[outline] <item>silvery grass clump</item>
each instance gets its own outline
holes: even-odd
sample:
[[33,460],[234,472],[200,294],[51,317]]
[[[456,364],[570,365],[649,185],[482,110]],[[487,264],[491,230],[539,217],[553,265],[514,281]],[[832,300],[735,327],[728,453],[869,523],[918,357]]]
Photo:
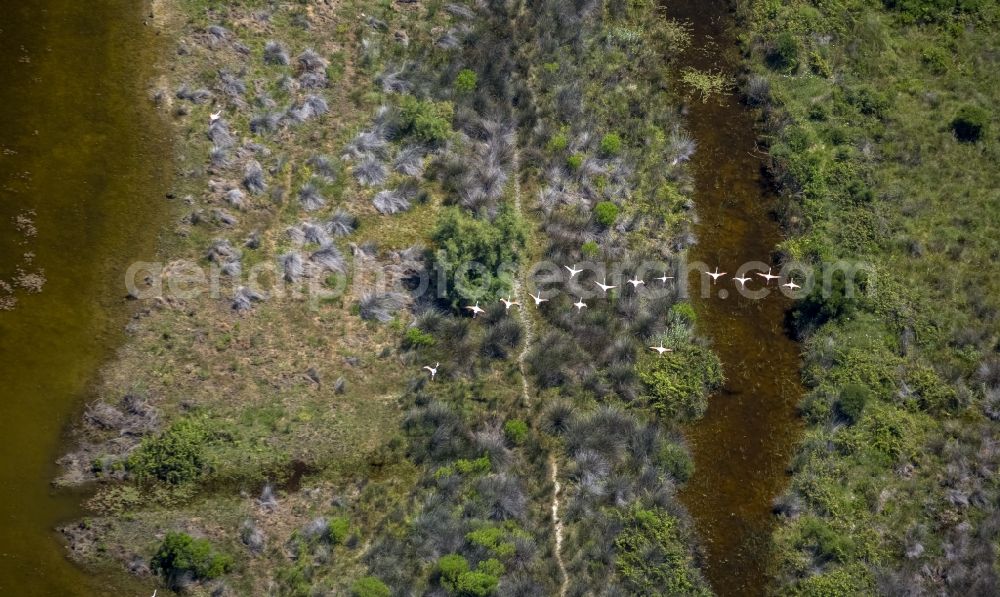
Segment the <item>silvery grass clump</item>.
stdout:
[[228,152],[224,147],[214,146],[210,152],[210,163],[215,168],[223,168],[228,167],[230,163]]
[[748,79],[746,84],[745,93],[748,103],[755,106],[759,106],[767,104],[770,100],[771,96],[771,88],[769,79],[765,77],[757,75],[753,75]]
[[375,209],[384,215],[390,215],[403,212],[409,210],[412,204],[412,201],[419,191],[414,183],[405,183],[395,190],[384,190],[377,193],[372,202]]
[[302,232],[303,239],[306,243],[310,243],[322,245],[328,245],[331,241],[329,234],[325,228],[311,222],[303,222],[298,225]]
[[407,93],[412,89],[412,84],[403,77],[403,69],[400,70],[386,71],[376,78],[376,83],[381,86],[382,90],[386,93],[396,93],[400,94]]
[[305,49],[297,58],[297,64],[301,72],[311,72],[313,73],[325,71],[328,65],[328,61],[311,49]]
[[217,42],[222,42],[228,39],[231,33],[225,28],[219,25],[211,25],[206,30],[207,35],[213,40]]
[[325,206],[326,200],[320,193],[316,187],[310,183],[307,183],[300,188],[298,193],[298,197],[303,209],[310,212],[318,210]]
[[451,27],[446,33],[436,40],[435,45],[441,49],[450,50],[460,47],[461,43],[457,30]]
[[283,45],[277,41],[271,40],[266,43],[264,50],[263,59],[266,64],[275,65],[288,65],[290,62],[289,54]]
[[671,133],[668,142],[669,147],[667,154],[672,157],[672,164],[678,164],[688,160],[694,155],[696,148],[696,141],[685,132],[680,130],[676,130]]
[[240,99],[246,92],[246,85],[244,81],[226,70],[221,70],[218,74],[218,82],[217,87],[223,95],[233,99]]
[[243,209],[245,206],[245,195],[239,188],[233,188],[226,192],[224,195],[225,200],[232,206],[238,209]]
[[184,85],[177,90],[176,95],[177,99],[189,101],[196,104],[203,104],[208,102],[212,96],[211,92],[205,89],[201,89],[191,90],[188,86]]
[[335,237],[347,236],[353,233],[357,227],[357,219],[354,215],[342,210],[337,210],[326,224],[327,231]]
[[328,112],[329,109],[326,101],[321,97],[314,95],[309,95],[299,104],[291,108],[287,111],[286,118],[296,123],[301,123],[322,115]]
[[337,173],[337,167],[327,156],[317,155],[309,158],[306,163],[309,165],[315,175],[331,180],[336,179]]
[[234,214],[224,209],[219,208],[213,211],[213,219],[220,225],[224,227],[232,227],[238,224],[239,220]]
[[368,292],[363,295],[359,301],[359,312],[362,319],[378,321],[384,323],[390,321],[393,317],[395,313],[402,309],[405,304],[405,297],[398,293],[390,292],[386,293],[372,292]]
[[262,553],[266,545],[266,537],[262,530],[258,527],[254,521],[248,519],[243,522],[240,531],[240,540],[248,549],[251,553],[256,554]]
[[243,312],[251,309],[253,304],[257,302],[262,302],[267,299],[264,295],[254,290],[241,286],[235,292],[232,304],[232,309],[238,312]]
[[279,257],[279,264],[283,273],[284,280],[290,283],[294,283],[302,277],[305,273],[304,263],[300,254],[295,252],[290,252],[284,254]]
[[346,262],[342,254],[337,248],[329,244],[324,246],[312,254],[309,259],[311,263],[318,267],[321,272],[327,271],[337,273],[346,273],[347,269]]
[[381,130],[375,129],[361,132],[346,146],[344,154],[344,159],[362,159],[368,157],[386,158],[388,146],[388,140]]
[[451,3],[446,6],[445,9],[451,15],[470,21],[475,20],[476,15],[471,7],[459,4]]
[[353,175],[359,183],[365,186],[377,186],[382,185],[386,181],[387,175],[386,169],[383,163],[377,159],[372,157],[367,157],[353,167]]
[[220,118],[210,124],[207,134],[210,141],[211,140],[215,147],[226,149],[233,147],[235,144],[235,139],[230,131],[228,123],[223,119]]
[[400,151],[395,158],[393,166],[394,170],[405,175],[416,177],[422,176],[424,169],[424,163],[425,149],[419,146],[408,146]]
[[263,193],[267,188],[263,170],[259,162],[251,159],[247,163],[244,169],[243,185],[250,193],[255,195]]
[[280,127],[281,115],[273,112],[266,112],[255,117],[250,121],[249,125],[250,131],[256,134],[273,133],[277,131]]

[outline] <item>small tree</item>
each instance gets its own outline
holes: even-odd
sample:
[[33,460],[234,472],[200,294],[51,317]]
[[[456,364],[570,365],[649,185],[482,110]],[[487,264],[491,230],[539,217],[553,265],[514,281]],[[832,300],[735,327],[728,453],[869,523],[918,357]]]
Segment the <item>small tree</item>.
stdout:
[[596,205],[594,210],[595,218],[599,224],[605,227],[610,227],[616,220],[618,216],[619,210],[618,206],[612,202],[608,201],[602,201]]
[[504,432],[507,439],[514,445],[519,445],[523,443],[527,437],[529,432],[528,425],[523,421],[519,419],[511,419],[506,422],[504,426]]
[[620,136],[616,133],[609,133],[604,136],[600,144],[600,149],[603,154],[610,156],[616,156],[622,151],[622,141]]
[[391,592],[388,586],[378,578],[371,576],[367,576],[356,581],[352,587],[352,595],[355,597],[389,597]]
[[400,108],[403,124],[404,132],[412,135],[419,140],[430,143],[439,143],[445,141],[450,136],[452,131],[451,124],[454,113],[453,105],[448,102],[423,101],[408,95],[401,97]]
[[477,88],[478,78],[477,74],[470,69],[463,69],[458,74],[455,81],[455,88],[458,93],[463,94],[467,94],[473,92]]
[[952,129],[957,139],[962,142],[973,143],[979,141],[985,134],[988,126],[989,114],[986,110],[978,106],[968,105],[961,108],[951,124]]
[[204,539],[195,539],[186,533],[170,532],[166,536],[151,561],[151,569],[164,576],[171,587],[176,587],[187,575],[196,580],[208,580],[216,578],[227,572],[232,567],[232,559],[228,556],[215,552],[209,542]]
[[847,385],[841,390],[837,404],[837,411],[844,417],[852,423],[860,419],[870,394],[868,388],[859,384],[852,383]]

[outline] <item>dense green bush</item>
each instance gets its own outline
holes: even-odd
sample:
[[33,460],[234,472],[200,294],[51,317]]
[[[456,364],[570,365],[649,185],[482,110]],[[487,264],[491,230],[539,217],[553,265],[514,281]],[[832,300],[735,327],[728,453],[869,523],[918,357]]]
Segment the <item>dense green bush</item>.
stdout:
[[968,105],[961,108],[951,123],[951,127],[957,139],[963,142],[973,143],[979,141],[985,134],[987,130],[989,121],[989,113],[984,109],[978,106],[972,105]]
[[600,152],[607,156],[616,156],[620,154],[622,149],[622,138],[616,133],[609,133],[604,135],[600,143]]
[[851,383],[843,387],[840,392],[837,404],[837,409],[840,414],[852,423],[859,420],[870,395],[868,388],[863,385]]
[[583,257],[591,259],[597,257],[600,253],[600,245],[595,241],[591,241],[584,242],[581,246],[581,253]]
[[574,172],[579,170],[583,164],[584,156],[578,153],[575,153],[567,157],[566,162],[568,169]]
[[515,445],[520,445],[527,439],[529,432],[528,424],[519,419],[511,419],[506,422],[504,426],[504,432],[508,441]]
[[647,392],[646,400],[650,403],[659,415],[671,420],[688,421],[700,418],[707,408],[709,393],[723,383],[723,375],[718,357],[709,349],[696,345],[687,345],[663,357],[652,355],[642,357],[637,367],[637,373]]
[[623,514],[621,522],[623,527],[614,541],[616,553],[615,566],[626,587],[636,594],[649,595],[711,595],[695,566],[687,544],[688,537],[681,530],[679,520],[660,509],[647,509],[634,504]]
[[388,586],[379,579],[373,576],[369,576],[357,580],[352,586],[352,593],[353,597],[388,597],[392,594]]
[[458,93],[463,94],[467,94],[475,91],[478,83],[478,77],[476,73],[470,69],[463,69],[458,74],[455,81],[455,88]]
[[203,474],[206,466],[205,450],[209,437],[201,422],[182,418],[157,437],[147,437],[129,458],[126,467],[135,478],[141,481],[153,478],[173,484],[180,484],[196,480]]
[[618,216],[619,210],[618,206],[614,203],[609,201],[602,201],[597,204],[594,209],[594,215],[597,222],[605,227],[610,227],[616,220]]
[[565,151],[568,147],[569,142],[567,134],[564,132],[559,132],[551,137],[546,146],[549,152],[555,153]]
[[169,531],[151,561],[151,569],[167,578],[171,586],[188,574],[196,580],[206,580],[216,578],[227,572],[232,566],[232,559],[228,556],[217,553],[206,539],[195,539],[185,533]]
[[776,70],[787,71],[792,71],[797,68],[799,61],[800,46],[796,37],[789,32],[785,32],[778,36],[774,45],[767,54],[767,60],[769,65]]
[[658,455],[658,460],[661,466],[668,472],[680,483],[686,482],[694,472],[695,467],[694,462],[689,453],[682,445],[665,441]]
[[513,283],[514,270],[501,271],[501,265],[516,265],[527,240],[527,227],[519,215],[508,204],[503,204],[494,220],[478,219],[457,208],[449,208],[443,211],[432,237],[437,246],[437,265],[452,273],[467,264],[479,264],[483,269],[468,269],[460,280],[450,276],[447,288],[437,290],[443,291],[454,308],[462,302],[470,300],[490,300],[510,294]]
[[451,103],[419,100],[413,96],[403,95],[400,101],[400,110],[404,133],[409,134],[421,141],[432,143],[441,143],[450,137],[452,130],[453,107]]
[[429,333],[417,327],[409,327],[405,334],[403,343],[405,348],[415,348],[433,346],[436,342],[433,336]]

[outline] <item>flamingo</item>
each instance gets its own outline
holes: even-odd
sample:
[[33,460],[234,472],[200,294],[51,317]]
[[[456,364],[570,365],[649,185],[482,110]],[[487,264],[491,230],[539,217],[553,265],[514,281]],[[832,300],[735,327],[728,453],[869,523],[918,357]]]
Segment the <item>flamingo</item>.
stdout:
[[765,278],[765,284],[767,284],[773,279],[779,278],[779,276],[771,274],[771,269],[770,267],[766,273],[762,273],[758,272],[757,275]]
[[510,296],[508,296],[507,299],[500,299],[505,306],[505,307],[509,312],[510,307],[515,305],[520,307],[522,305],[518,301],[514,300],[514,301],[510,300]]
[[213,123],[221,118],[222,113],[222,109],[218,111],[210,114],[210,123]]
[[422,368],[425,369],[429,371],[431,380],[432,382],[434,380],[439,366],[440,364],[441,363],[437,362],[434,367],[426,366]]
[[646,284],[643,280],[639,279],[631,279],[627,281],[627,283],[632,285],[633,289],[637,289],[638,286]]
[[540,290],[537,295],[538,296],[529,294],[534,300],[536,307],[538,307],[541,303],[546,302],[549,300],[547,299],[541,298]]
[[570,275],[570,279],[571,279],[584,270],[580,269],[575,269],[575,263],[573,267],[567,266],[563,266],[569,271]]
[[667,281],[674,278],[673,276],[667,276],[665,273],[663,276],[655,278],[653,279],[661,281],[664,285],[665,285]]
[[655,351],[662,357],[664,353],[673,352],[673,349],[668,348],[664,348],[662,340],[661,340],[658,346],[650,346],[649,348],[654,351]]
[[714,284],[720,276],[726,275],[726,272],[719,272],[719,269],[717,265],[715,272],[708,272],[707,274],[712,277],[713,283]]
[[[606,293],[607,291],[612,289],[617,288],[617,286],[611,285],[607,285],[604,283],[596,282],[595,280],[595,284],[599,287],[600,287],[602,291]],[[603,278],[603,281],[606,282],[606,278]]]
[[746,283],[751,280],[751,278],[744,276],[740,276],[742,277],[734,277],[734,280],[741,285],[745,287]]
[[478,306],[478,300],[474,306],[466,306],[465,308],[469,310],[473,313],[473,318],[477,317],[481,313],[485,313],[485,310]]
[[788,288],[793,291],[798,289],[802,287],[798,285],[794,282],[794,281],[793,279],[781,286]]
[[582,297],[578,299],[578,302],[573,304],[573,306],[577,308],[579,312],[580,310],[581,312],[582,308],[587,307],[586,303],[582,300]]

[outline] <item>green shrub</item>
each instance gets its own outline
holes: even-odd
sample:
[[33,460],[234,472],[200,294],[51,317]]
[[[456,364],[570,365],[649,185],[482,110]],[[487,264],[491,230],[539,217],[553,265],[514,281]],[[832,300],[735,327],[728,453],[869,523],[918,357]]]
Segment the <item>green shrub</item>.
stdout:
[[527,423],[518,419],[511,419],[506,422],[504,426],[504,432],[507,439],[514,445],[520,445],[528,438],[529,430]]
[[978,106],[970,105],[966,105],[960,109],[956,116],[951,123],[951,127],[956,137],[959,141],[971,143],[977,142],[986,134],[989,121],[989,113],[984,109]]
[[615,566],[626,587],[632,594],[705,596],[712,595],[695,566],[689,547],[688,537],[682,531],[680,521],[661,509],[646,509],[634,504],[622,516],[622,529],[614,540],[616,555]]
[[467,94],[475,91],[478,81],[478,77],[476,73],[470,69],[463,69],[458,74],[455,81],[455,88],[458,93],[463,94]]
[[594,212],[595,218],[599,224],[605,227],[610,227],[616,220],[619,213],[619,209],[617,205],[610,201],[602,201],[595,206]]
[[437,246],[437,265],[453,272],[462,264],[479,263],[484,270],[469,269],[464,276],[448,276],[450,287],[438,290],[446,295],[454,307],[475,294],[476,299],[488,301],[509,294],[513,285],[514,272],[509,270],[500,271],[503,264],[517,264],[527,239],[527,228],[523,220],[509,204],[503,203],[494,221],[474,218],[458,208],[449,208],[443,211],[432,237]]
[[649,355],[642,358],[637,367],[638,376],[643,383],[648,394],[645,398],[659,415],[673,421],[690,421],[701,417],[707,408],[709,393],[723,383],[723,375],[718,357],[709,349],[696,345],[688,345],[664,357]]
[[423,101],[408,95],[403,95],[400,101],[400,109],[404,133],[409,134],[424,142],[433,143],[441,143],[450,137],[452,130],[451,124],[454,112],[452,104],[448,102]]
[[489,456],[483,456],[476,459],[460,459],[455,462],[455,467],[458,472],[466,475],[485,474],[491,471],[492,466]]
[[583,163],[584,158],[583,154],[575,153],[567,157],[566,162],[567,167],[572,171],[578,171],[581,167]]
[[405,334],[403,343],[405,348],[413,348],[433,346],[436,342],[435,338],[429,333],[417,327],[409,327]]
[[592,258],[597,257],[600,253],[600,247],[597,242],[592,240],[584,243],[581,247],[581,253],[584,257],[588,258]]
[[469,564],[465,557],[458,554],[451,554],[440,557],[437,567],[441,585],[452,592],[456,591],[459,579],[461,575],[469,571]]
[[564,132],[559,132],[551,137],[546,146],[549,152],[554,153],[565,151],[567,148],[569,143],[567,134]]
[[870,392],[867,387],[859,384],[852,383],[845,386],[841,389],[837,403],[837,409],[840,414],[852,423],[859,420],[870,396]]
[[678,302],[671,307],[671,318],[676,319],[685,324],[691,324],[695,323],[697,316],[693,306],[688,302]]
[[780,34],[775,41],[774,47],[767,53],[767,61],[770,66],[776,70],[789,71],[795,71],[798,65],[800,48],[798,39],[790,32],[787,31]]
[[232,559],[228,556],[217,553],[206,539],[195,539],[186,533],[168,532],[151,561],[152,570],[166,577],[171,585],[186,574],[190,574],[197,580],[205,580],[217,578],[228,571],[232,566]]
[[600,149],[603,154],[609,156],[615,156],[619,155],[622,149],[622,141],[620,136],[616,133],[609,133],[604,135],[600,144]]
[[491,574],[477,570],[463,573],[458,577],[454,591],[458,595],[464,597],[485,597],[492,594],[498,586],[499,578]]
[[884,118],[887,114],[891,106],[891,102],[887,95],[868,85],[863,85],[851,89],[847,95],[847,99],[849,103],[857,107],[860,113],[878,118]]
[[157,437],[146,437],[129,458],[126,467],[138,480],[142,481],[153,478],[172,484],[180,484],[196,480],[203,474],[206,467],[205,449],[209,438],[201,422],[182,418]]
[[351,589],[353,597],[389,597],[391,594],[389,587],[378,578],[372,576],[368,576],[358,580],[353,584]]
[[658,455],[659,464],[680,483],[686,482],[694,472],[694,463],[689,453],[682,445],[671,442],[665,442]]
[[350,523],[348,517],[334,517],[328,521],[328,531],[330,539],[333,544],[342,544],[347,538],[350,531]]
[[824,562],[833,560],[840,562],[848,560],[853,554],[853,545],[849,536],[836,531],[823,521],[816,518],[805,518],[800,527],[801,539],[799,547],[811,547],[819,559]]

